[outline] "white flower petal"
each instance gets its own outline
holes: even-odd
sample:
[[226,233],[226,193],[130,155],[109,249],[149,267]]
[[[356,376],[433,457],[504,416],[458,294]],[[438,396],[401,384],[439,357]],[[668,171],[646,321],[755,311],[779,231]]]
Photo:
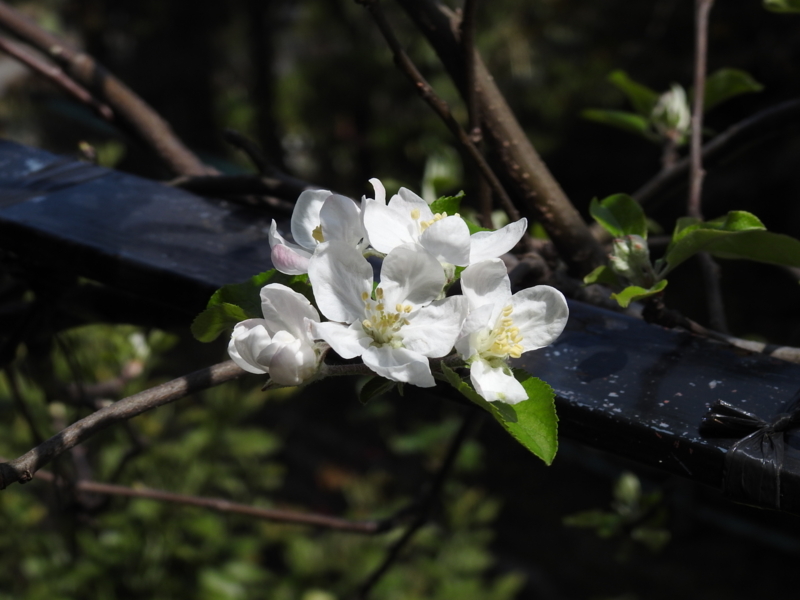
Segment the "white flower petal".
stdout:
[[314,229],[320,225],[320,212],[324,202],[332,193],[327,190],[304,190],[296,201],[291,220],[291,232],[295,241],[307,250],[313,251],[318,242],[313,237]]
[[318,366],[318,359],[313,347],[299,339],[293,338],[278,342],[278,335],[276,335],[273,343],[258,359],[268,361],[270,379],[281,385],[298,385],[309,379],[316,373]]
[[363,228],[360,210],[354,201],[347,197],[335,194],[331,194],[323,204],[319,216],[323,241],[339,240],[355,247],[367,236]]
[[455,345],[456,349],[465,360],[469,359],[478,352],[479,346],[477,337],[483,332],[487,332],[491,330],[494,323],[491,319],[494,309],[494,305],[487,304],[469,312],[463,324],[460,336]]
[[435,387],[435,381],[431,373],[428,359],[419,354],[403,348],[395,348],[388,346],[372,346],[366,349],[362,356],[364,363],[377,374],[390,380],[409,383],[421,387]]
[[350,323],[363,318],[364,312],[364,301],[361,295],[372,293],[373,268],[357,249],[335,240],[318,245],[316,252],[309,262],[309,276],[317,304],[321,312],[330,320]]
[[474,264],[478,262],[499,257],[508,252],[518,243],[527,230],[527,219],[523,218],[515,222],[509,224],[499,230],[488,232],[477,232],[471,236],[470,264]]
[[494,307],[491,320],[492,325],[511,297],[510,282],[505,264],[498,258],[469,265],[462,273],[461,280],[462,293],[468,300],[470,309],[474,310],[489,303]]
[[238,323],[233,330],[228,349],[231,359],[241,368],[251,373],[262,374],[268,372],[267,366],[258,363],[257,358],[261,351],[267,347],[273,341],[266,327],[266,322],[262,319],[250,319]]
[[568,320],[569,312],[566,300],[561,292],[549,286],[542,285],[522,290],[512,297],[513,311],[511,315],[515,327],[518,327],[523,340],[521,344],[525,352],[543,347],[555,341],[564,329]]
[[375,191],[375,196],[374,201],[376,201],[383,205],[386,205],[386,193],[385,188],[380,180],[376,178],[373,178],[368,181],[372,184]]
[[272,249],[270,258],[274,268],[283,273],[289,275],[295,275],[306,274],[308,271],[310,253],[303,251],[299,251],[293,250],[289,245],[276,245]]
[[526,400],[528,396],[520,382],[516,380],[507,367],[503,366],[494,367],[484,360],[478,358],[472,362],[470,369],[470,379],[477,392],[488,401],[499,401],[510,404],[515,404]]
[[449,216],[430,225],[420,236],[419,243],[441,262],[462,266],[470,265],[471,242],[469,229],[463,219],[459,216]]
[[403,346],[407,349],[428,357],[441,357],[447,355],[453,347],[460,332],[466,314],[467,306],[466,299],[461,296],[453,296],[433,303],[408,316],[409,323],[401,329]]
[[282,273],[293,275],[303,274],[307,273],[308,263],[311,253],[297,245],[286,241],[277,230],[277,224],[274,219],[270,225],[269,234],[269,242],[271,250],[271,260],[275,268]]
[[396,248],[385,257],[381,270],[381,280],[380,287],[383,291],[386,305],[392,309],[398,304],[409,304],[414,308],[428,304],[436,298],[442,290],[445,283],[445,275],[438,260],[418,245],[408,244]]
[[305,320],[319,321],[319,316],[316,309],[312,306],[306,297],[286,286],[281,284],[267,284],[260,292],[262,312],[267,325],[268,330],[276,332],[283,330],[287,331],[297,338],[310,341],[308,330]]
[[367,199],[363,216],[364,226],[368,234],[371,245],[378,251],[387,254],[400,245],[414,242],[415,238],[411,234],[411,229],[416,226],[409,214],[398,213],[387,206],[378,202]]
[[[429,203],[412,191],[403,187],[398,190],[398,195],[405,203],[412,204],[417,206],[421,203],[428,207]],[[426,221],[432,217],[432,213],[429,209],[427,214],[431,216],[425,217]]]
[[373,340],[364,331],[359,322],[354,323],[349,326],[344,324],[331,322],[323,322],[321,323],[312,323],[311,326],[312,333],[315,339],[321,339],[328,343],[334,351],[343,358],[348,359],[354,358],[361,355],[365,349],[369,347]]

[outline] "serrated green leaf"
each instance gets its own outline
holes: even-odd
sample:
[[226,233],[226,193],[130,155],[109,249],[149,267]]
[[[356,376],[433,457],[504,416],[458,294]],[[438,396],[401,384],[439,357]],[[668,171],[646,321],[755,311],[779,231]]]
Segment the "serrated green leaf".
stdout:
[[764,7],[772,12],[787,13],[800,13],[800,0],[764,0]]
[[512,406],[501,402],[487,402],[473,389],[470,383],[461,379],[455,371],[442,364],[442,371],[447,381],[464,396],[491,414],[516,440],[549,465],[553,462],[558,447],[557,428],[558,421],[554,402],[555,394],[551,387],[541,380],[519,370],[514,370],[514,374],[528,394],[528,399]]
[[435,214],[441,214],[446,213],[449,215],[453,215],[459,212],[462,199],[466,196],[462,189],[456,196],[443,196],[434,201],[430,206],[431,211]]
[[626,131],[640,135],[652,141],[656,139],[651,130],[649,119],[641,115],[625,111],[598,109],[586,109],[581,112],[581,116],[585,119],[617,128]]
[[585,276],[583,280],[586,285],[597,283],[613,286],[619,285],[619,278],[608,265],[601,265]]
[[360,389],[358,395],[358,399],[361,404],[365,405],[371,400],[388,392],[396,386],[396,382],[385,379],[377,376],[372,376]]
[[638,113],[648,118],[659,98],[659,94],[650,88],[633,80],[623,70],[616,70],[608,76],[608,80],[624,93]]
[[647,289],[637,286],[631,286],[627,287],[620,292],[611,295],[618,303],[622,308],[627,308],[631,302],[653,296],[663,291],[667,284],[667,280],[661,280],[649,289]]
[[606,198],[599,202],[594,198],[590,204],[590,214],[596,221],[614,236],[619,238],[628,235],[637,235],[647,239],[647,222],[644,212],[639,203],[626,194],[616,194]]
[[746,93],[759,92],[764,87],[745,71],[731,68],[722,68],[707,77],[705,88],[704,101],[704,110],[708,111],[723,102],[733,97]]
[[233,304],[225,303],[219,303],[206,309],[195,318],[191,326],[191,332],[196,339],[201,342],[210,342],[217,338],[222,332],[233,327],[238,323],[249,318],[242,308]]

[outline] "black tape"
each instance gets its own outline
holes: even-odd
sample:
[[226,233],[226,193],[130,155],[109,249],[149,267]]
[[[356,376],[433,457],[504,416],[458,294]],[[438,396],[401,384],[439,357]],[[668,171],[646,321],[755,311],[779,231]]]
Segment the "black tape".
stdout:
[[785,448],[785,432],[800,425],[799,391],[789,406],[791,411],[778,414],[770,421],[766,421],[754,414],[720,400],[716,401],[703,418],[700,427],[701,434],[708,437],[742,437],[731,446],[726,454],[722,488],[725,495],[736,501],[767,508],[779,509],[781,505],[781,477]]

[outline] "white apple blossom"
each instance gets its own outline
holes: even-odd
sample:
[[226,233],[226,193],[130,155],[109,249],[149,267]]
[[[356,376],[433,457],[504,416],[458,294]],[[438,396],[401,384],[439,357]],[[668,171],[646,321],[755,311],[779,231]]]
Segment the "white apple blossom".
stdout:
[[511,250],[519,241],[527,229],[527,220],[523,218],[496,231],[479,232],[471,235],[466,223],[460,215],[434,214],[426,201],[410,190],[402,188],[386,203],[385,188],[378,179],[369,180],[375,188],[375,199],[363,198],[364,224],[374,249],[385,254],[402,245],[412,243],[420,245],[444,265],[464,266],[500,256]]
[[466,299],[460,296],[434,301],[441,291],[445,281],[444,273],[436,258],[415,244],[397,245],[384,259],[381,272],[381,282],[373,292],[373,268],[356,248],[335,240],[320,245],[309,263],[309,276],[320,311],[331,321],[311,324],[314,337],[324,339],[343,359],[361,356],[364,363],[377,374],[390,380],[409,383],[423,387],[433,387],[435,383],[430,369],[429,358],[442,357],[450,352],[461,329],[466,311]]
[[273,381],[282,385],[298,385],[314,376],[319,367],[321,345],[315,342],[310,333],[310,323],[320,322],[319,315],[316,310],[304,296],[281,284],[268,284],[260,291],[263,319],[249,319],[236,324],[228,348],[229,354],[235,363],[248,372],[257,374],[268,373]]
[[318,244],[335,239],[348,244],[360,250],[366,249],[369,243],[362,221],[361,209],[352,199],[324,190],[306,190],[300,194],[294,208],[291,220],[291,230],[295,243],[288,242],[277,232],[277,225],[274,219],[270,227],[269,236],[272,262],[277,270],[290,275],[300,275],[308,272],[308,262]]
[[568,316],[568,306],[561,292],[549,286],[537,286],[519,291],[512,296],[506,268],[501,260],[493,259],[471,265],[464,270],[461,277],[461,287],[469,306],[469,312],[455,348],[470,366],[470,377],[475,390],[486,400],[515,404],[527,399],[527,393],[513,375],[507,363],[508,358],[519,358],[522,353],[543,347],[553,342],[563,332]]

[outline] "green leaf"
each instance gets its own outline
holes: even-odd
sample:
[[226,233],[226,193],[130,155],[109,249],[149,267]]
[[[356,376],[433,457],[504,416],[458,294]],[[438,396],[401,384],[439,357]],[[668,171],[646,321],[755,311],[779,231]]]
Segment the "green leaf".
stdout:
[[795,13],[800,12],[800,0],[764,0],[764,7],[772,12],[787,13]]
[[470,235],[478,232],[487,231],[492,231],[491,229],[487,228],[481,226],[469,219],[464,218],[463,220],[467,225]]
[[196,339],[201,342],[210,342],[217,338],[221,333],[228,329],[234,327],[237,323],[249,318],[242,308],[233,304],[225,303],[221,303],[210,307],[201,312],[194,320],[191,326],[191,332]]
[[254,276],[242,283],[226,285],[216,291],[210,298],[206,308],[193,322],[191,330],[195,338],[203,342],[213,341],[226,329],[245,319],[262,317],[260,293],[261,288],[270,283],[280,283],[304,295],[313,303],[313,296],[307,275],[288,276],[273,269]]
[[698,252],[708,252],[720,258],[733,259],[744,259],[785,266],[800,267],[800,241],[787,235],[779,234],[760,229],[753,229],[737,231],[728,231],[717,229],[696,228],[684,235],[679,241],[671,245],[665,256],[667,267],[664,275]]
[[704,99],[704,110],[707,111],[713,108],[719,104],[733,97],[746,93],[758,92],[762,90],[763,86],[754,79],[746,72],[738,69],[728,68],[723,68],[708,76],[706,83]]
[[586,285],[597,283],[613,286],[619,286],[619,278],[608,265],[601,265],[585,276],[583,280]]
[[396,382],[388,380],[378,376],[372,376],[360,389],[358,395],[358,399],[361,404],[366,405],[369,401],[386,393],[396,386]]
[[464,191],[460,191],[456,196],[443,196],[431,203],[430,208],[434,214],[441,214],[446,213],[449,215],[453,215],[459,212],[461,202],[465,195]]
[[590,204],[590,214],[596,221],[614,236],[619,238],[628,235],[638,235],[646,239],[647,235],[647,222],[644,212],[639,203],[626,194],[617,194],[608,197],[599,202],[594,198]]
[[611,295],[618,303],[622,308],[627,308],[631,302],[653,296],[662,292],[667,285],[668,281],[663,279],[648,289],[637,286],[631,286],[627,287],[620,292]]
[[512,406],[501,402],[488,402],[479,395],[468,382],[461,379],[455,371],[442,364],[442,372],[449,383],[464,396],[488,412],[519,442],[548,465],[552,463],[558,448],[557,427],[558,419],[556,414],[554,401],[555,393],[549,385],[521,370],[514,370],[514,374],[528,394],[528,399]]
[[652,133],[649,119],[641,115],[625,111],[597,109],[586,109],[581,112],[581,116],[586,119],[614,127],[626,131],[640,135],[652,141],[658,138]]
[[608,80],[625,94],[637,112],[649,119],[651,113],[659,98],[659,94],[650,88],[632,80],[623,70],[616,70],[609,75]]

